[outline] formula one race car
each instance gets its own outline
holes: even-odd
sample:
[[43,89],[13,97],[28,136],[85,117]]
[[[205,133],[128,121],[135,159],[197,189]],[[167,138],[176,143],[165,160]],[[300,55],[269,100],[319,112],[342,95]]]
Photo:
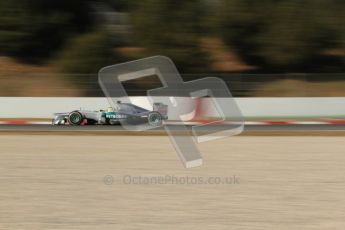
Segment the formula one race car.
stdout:
[[145,109],[130,103],[122,103],[118,100],[116,108],[109,107],[107,111],[102,110],[98,111],[78,110],[73,111],[69,113],[55,113],[54,118],[52,122],[53,125],[67,125],[65,124],[74,125],[115,125],[120,124],[120,121],[123,120],[130,124],[131,123],[135,124],[139,122],[140,123],[147,123],[152,126],[160,126],[163,120],[168,120],[167,112],[168,112],[167,108],[168,106],[162,103],[154,103],[153,107],[153,111],[147,110]]

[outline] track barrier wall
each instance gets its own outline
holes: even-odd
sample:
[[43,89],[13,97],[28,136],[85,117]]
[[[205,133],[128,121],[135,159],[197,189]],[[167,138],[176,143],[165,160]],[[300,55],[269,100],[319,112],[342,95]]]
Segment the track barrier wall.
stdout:
[[[338,117],[345,116],[345,97],[281,97],[279,98],[237,98],[235,99],[242,113],[245,118],[265,117],[269,118],[290,117]],[[79,109],[94,110],[106,109],[109,105],[107,99],[99,97],[67,97],[0,97],[0,118],[51,118],[53,113],[62,112],[68,112]],[[210,98],[202,98],[197,104],[202,107],[204,116],[217,117],[219,112],[215,111]],[[151,107],[147,97],[131,97],[131,102],[144,108],[151,109]],[[176,111],[169,109],[169,119],[174,120],[178,120]],[[170,99],[166,97],[160,99],[164,104]],[[184,106],[192,106],[186,103]],[[225,97],[220,100],[227,100]]]

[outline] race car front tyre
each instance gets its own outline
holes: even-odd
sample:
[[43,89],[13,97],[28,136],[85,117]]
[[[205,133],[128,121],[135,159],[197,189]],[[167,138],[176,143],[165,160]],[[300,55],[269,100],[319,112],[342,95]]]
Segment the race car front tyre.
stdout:
[[68,117],[68,121],[70,125],[80,125],[82,123],[83,119],[83,117],[81,113],[77,111],[74,111],[70,113]]
[[154,126],[156,126],[157,127],[162,125],[162,115],[158,112],[152,112],[148,114],[148,121],[149,125]]

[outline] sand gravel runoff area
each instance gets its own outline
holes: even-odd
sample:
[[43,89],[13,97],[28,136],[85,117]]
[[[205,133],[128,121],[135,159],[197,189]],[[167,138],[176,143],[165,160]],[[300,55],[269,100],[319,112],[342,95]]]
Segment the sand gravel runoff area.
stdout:
[[249,230],[334,229],[344,230],[345,226],[345,153],[344,136],[237,136],[203,143],[199,145],[205,163],[202,167],[187,169],[183,167],[167,136],[120,136],[34,135],[10,135],[2,134],[0,138],[0,229],[8,230],[31,229],[35,230],[48,229],[112,230],[117,229],[184,230],[199,230],[238,229]]

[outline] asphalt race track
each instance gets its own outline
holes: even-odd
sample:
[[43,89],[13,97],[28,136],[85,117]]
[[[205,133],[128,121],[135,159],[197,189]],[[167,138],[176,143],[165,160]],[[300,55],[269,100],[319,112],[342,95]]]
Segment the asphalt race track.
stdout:
[[[106,132],[110,132],[121,133],[129,131],[120,126],[106,126],[102,125],[88,126],[56,126],[44,124],[40,125],[22,125],[4,124],[0,126],[0,132],[7,131],[11,131],[24,132],[28,131],[33,132],[68,132],[72,131],[85,132],[99,132],[97,131]],[[345,125],[340,124],[338,125],[316,125],[312,124],[304,125],[286,125],[279,124],[275,125],[246,125],[243,132],[252,131],[314,131],[326,132],[333,131],[345,131]],[[150,131],[152,132],[160,132],[164,131],[163,128],[157,128]],[[191,125],[187,128],[191,129]]]

